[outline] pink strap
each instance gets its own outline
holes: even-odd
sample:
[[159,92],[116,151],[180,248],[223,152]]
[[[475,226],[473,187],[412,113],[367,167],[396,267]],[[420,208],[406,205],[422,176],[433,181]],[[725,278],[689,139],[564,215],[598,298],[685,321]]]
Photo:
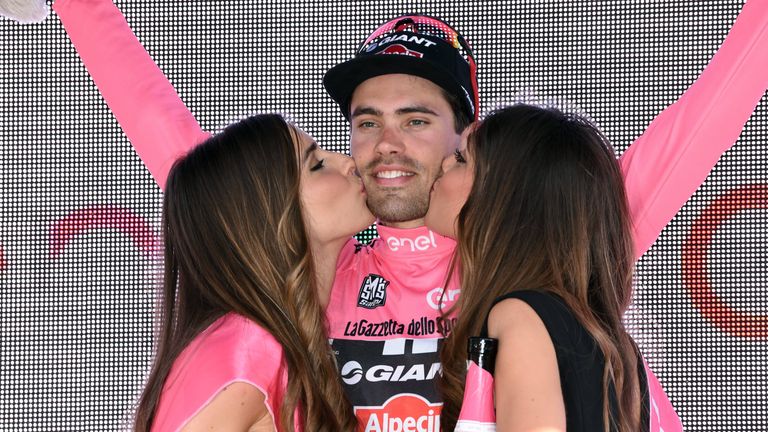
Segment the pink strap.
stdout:
[[209,134],[203,131],[193,116],[178,96],[172,86],[136,38],[121,13],[111,0],[57,0],[53,6],[92,78],[135,149],[159,185],[164,187],[169,169],[176,158],[207,138]]
[[650,412],[650,419],[649,432],[683,432],[682,424],[680,419],[655,375],[648,366],[644,359],[643,360],[648,383]]
[[636,257],[640,257],[653,243],[661,231],[682,206],[703,182],[722,154],[732,146],[738,138],[743,127],[768,87],[768,0],[748,0],[723,44],[700,76],[676,102],[657,116],[644,133],[622,156],[620,161],[625,178],[628,198],[634,226]]

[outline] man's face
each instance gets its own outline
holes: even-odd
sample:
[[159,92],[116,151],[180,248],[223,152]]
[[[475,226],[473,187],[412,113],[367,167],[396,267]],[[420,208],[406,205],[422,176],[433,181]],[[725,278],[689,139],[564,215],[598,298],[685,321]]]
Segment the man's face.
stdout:
[[443,159],[457,149],[460,142],[460,135],[455,132],[453,113],[439,86],[423,78],[402,74],[388,74],[366,80],[355,89],[350,105],[351,153],[366,188],[369,209],[386,225],[403,228],[422,226],[424,217],[428,209],[431,188],[440,171]]

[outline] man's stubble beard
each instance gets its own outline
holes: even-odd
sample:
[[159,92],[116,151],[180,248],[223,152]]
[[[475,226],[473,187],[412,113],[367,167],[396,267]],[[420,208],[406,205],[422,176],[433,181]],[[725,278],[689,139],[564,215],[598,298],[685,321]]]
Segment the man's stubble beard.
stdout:
[[[367,205],[370,211],[383,223],[400,223],[412,221],[424,218],[428,210],[430,199],[430,189],[436,178],[431,178],[428,185],[419,184],[423,179],[424,173],[428,172],[421,163],[407,156],[401,155],[387,158],[379,157],[369,162],[365,167],[365,172],[370,174],[378,165],[397,164],[416,173],[417,177],[413,180],[417,184],[410,184],[404,188],[380,189],[374,184],[365,184],[367,195]],[[364,184],[367,176],[363,175]]]
[[429,204],[429,192],[415,191],[405,195],[401,195],[387,191],[380,191],[377,193],[369,193],[367,200],[368,209],[383,223],[400,223],[424,218],[428,210]]

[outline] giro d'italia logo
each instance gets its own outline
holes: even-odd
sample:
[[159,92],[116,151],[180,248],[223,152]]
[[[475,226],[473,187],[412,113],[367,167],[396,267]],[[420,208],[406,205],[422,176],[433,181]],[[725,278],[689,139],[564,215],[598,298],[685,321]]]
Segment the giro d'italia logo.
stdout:
[[386,289],[390,282],[380,275],[373,274],[369,274],[363,281],[360,289],[357,303],[358,307],[373,309],[386,304]]

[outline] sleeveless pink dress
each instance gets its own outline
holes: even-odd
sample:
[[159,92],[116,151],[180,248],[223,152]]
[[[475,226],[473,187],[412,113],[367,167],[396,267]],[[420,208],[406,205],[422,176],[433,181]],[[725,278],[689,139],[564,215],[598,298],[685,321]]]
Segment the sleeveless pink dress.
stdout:
[[[265,329],[247,318],[234,313],[229,313],[218,319],[194,339],[174,362],[170,373],[164,384],[152,429],[160,431],[175,431],[181,428],[210,402],[225,387],[236,382],[248,383],[259,389],[265,396],[265,402],[273,420],[278,420],[280,406],[286,386],[287,378],[282,347]],[[301,430],[297,423],[296,430]]]

